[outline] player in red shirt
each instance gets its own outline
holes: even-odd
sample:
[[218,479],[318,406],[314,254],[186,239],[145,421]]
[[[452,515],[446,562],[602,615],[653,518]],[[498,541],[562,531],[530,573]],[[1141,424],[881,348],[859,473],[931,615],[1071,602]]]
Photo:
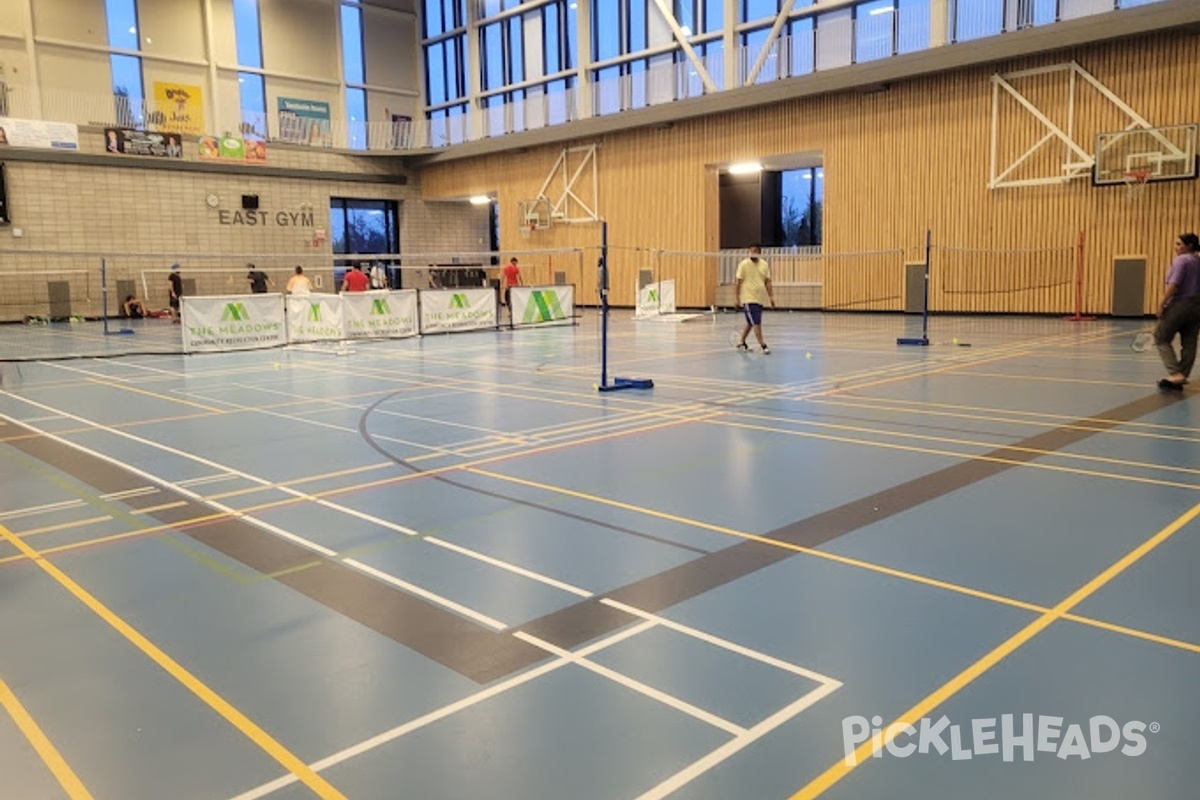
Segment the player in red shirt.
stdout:
[[509,291],[512,286],[518,286],[522,285],[520,270],[518,266],[518,259],[514,256],[508,265],[504,266],[502,270],[503,280],[503,295],[505,304],[509,306]]
[[345,274],[343,281],[343,291],[354,292],[365,292],[369,287],[369,277],[361,271],[357,265],[352,265]]

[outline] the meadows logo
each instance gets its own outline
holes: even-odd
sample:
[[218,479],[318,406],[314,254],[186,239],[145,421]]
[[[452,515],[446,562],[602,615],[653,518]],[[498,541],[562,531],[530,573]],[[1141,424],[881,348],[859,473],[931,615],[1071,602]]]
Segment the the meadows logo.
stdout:
[[454,293],[451,297],[449,303],[449,308],[454,309],[463,309],[470,308],[466,294],[460,293]]
[[320,303],[310,303],[308,315],[308,321],[314,323],[320,323],[322,320],[322,315]]
[[1085,722],[1064,725],[1064,717],[1023,714],[1018,720],[1012,713],[998,718],[972,719],[964,729],[944,716],[937,720],[921,719],[918,726],[907,723],[895,723],[881,730],[882,717],[851,716],[842,720],[843,742],[846,766],[854,766],[858,763],[860,746],[870,742],[871,757],[882,758],[885,753],[898,758],[921,754],[950,755],[953,760],[967,760],[977,757],[1000,755],[1005,763],[1014,761],[1018,750],[1023,761],[1032,762],[1038,753],[1050,754],[1062,760],[1073,758],[1088,760],[1092,755],[1118,752],[1129,757],[1139,756],[1147,750],[1146,733],[1157,734],[1161,727],[1155,722],[1128,721],[1122,725],[1108,715],[1093,716]]
[[377,298],[373,300],[372,305],[371,315],[380,316],[390,315],[392,313],[388,301],[384,298]]
[[648,290],[648,294],[647,299],[649,303],[657,303],[659,298],[658,289],[652,288]]
[[530,301],[526,306],[521,323],[543,322],[566,319],[563,311],[556,290],[533,290],[530,294]]
[[243,303],[227,303],[223,311],[221,318],[221,322],[227,322],[248,321],[250,317]]

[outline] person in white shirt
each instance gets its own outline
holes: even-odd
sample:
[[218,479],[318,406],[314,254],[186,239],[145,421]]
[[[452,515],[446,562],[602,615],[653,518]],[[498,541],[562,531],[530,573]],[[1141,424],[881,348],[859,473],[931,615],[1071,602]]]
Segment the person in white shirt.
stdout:
[[300,266],[295,266],[295,273],[289,280],[286,286],[287,293],[294,295],[308,295],[312,293],[312,286],[308,277],[303,274],[303,268]]
[[769,266],[765,260],[760,258],[761,247],[755,243],[750,249],[750,256],[739,263],[736,273],[736,305],[744,310],[746,321],[738,346],[738,350],[747,350],[746,339],[749,332],[753,329],[763,354],[769,354],[770,350],[764,340],[761,324],[763,307],[768,303],[775,308],[775,302]]

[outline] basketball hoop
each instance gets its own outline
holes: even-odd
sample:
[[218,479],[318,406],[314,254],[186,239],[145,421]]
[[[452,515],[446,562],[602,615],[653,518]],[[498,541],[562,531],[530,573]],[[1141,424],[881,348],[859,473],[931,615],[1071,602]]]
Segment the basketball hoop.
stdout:
[[529,239],[536,226],[533,224],[528,224],[520,226],[520,230],[521,234],[524,239]]
[[1124,181],[1127,187],[1128,197],[1131,199],[1138,199],[1144,194],[1149,178],[1152,173],[1150,169],[1138,169],[1124,172],[1123,175]]

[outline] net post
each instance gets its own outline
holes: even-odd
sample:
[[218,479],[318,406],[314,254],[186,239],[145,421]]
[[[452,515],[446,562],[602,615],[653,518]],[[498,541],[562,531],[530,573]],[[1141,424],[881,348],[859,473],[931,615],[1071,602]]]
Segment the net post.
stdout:
[[109,331],[108,322],[108,311],[107,300],[108,296],[106,274],[106,257],[100,257],[100,271],[102,304],[102,317],[103,331],[104,335],[108,335]]
[[632,378],[614,377],[613,383],[608,384],[607,368],[608,297],[609,283],[607,260],[608,252],[607,221],[601,219],[601,240],[599,273],[602,314],[602,336],[601,349],[602,367],[601,382],[593,387],[598,391],[605,392],[629,389],[653,389],[653,381],[645,378]]
[[1076,274],[1076,292],[1075,311],[1074,315],[1066,317],[1066,321],[1095,321],[1095,316],[1084,316],[1082,312],[1083,282],[1083,277],[1085,254],[1085,237],[1084,230],[1079,230],[1077,243]]
[[901,337],[897,339],[897,345],[929,346],[928,331],[929,301],[930,267],[931,263],[931,240],[932,234],[931,229],[927,229],[925,247],[923,293],[923,310],[922,333],[921,337]]

